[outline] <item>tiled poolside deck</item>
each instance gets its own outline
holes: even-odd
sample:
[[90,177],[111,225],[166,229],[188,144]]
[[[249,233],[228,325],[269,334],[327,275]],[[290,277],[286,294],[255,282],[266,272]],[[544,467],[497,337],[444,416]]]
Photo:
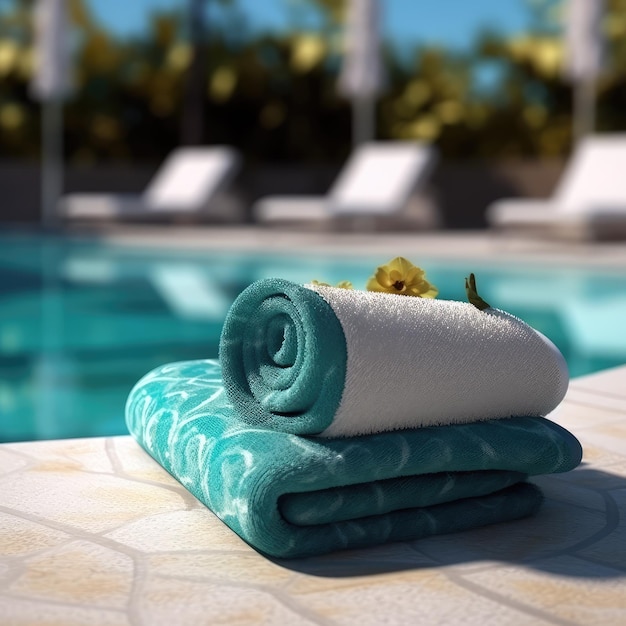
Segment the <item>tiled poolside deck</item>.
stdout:
[[574,380],[566,399],[553,418],[580,438],[585,450],[584,465],[568,474],[537,478],[548,498],[536,517],[469,532],[298,561],[272,561],[260,555],[243,542],[168,475],[128,437],[5,444],[0,447],[0,623],[13,625],[274,624],[481,624],[574,624],[623,625],[626,621],[626,373],[626,367]]

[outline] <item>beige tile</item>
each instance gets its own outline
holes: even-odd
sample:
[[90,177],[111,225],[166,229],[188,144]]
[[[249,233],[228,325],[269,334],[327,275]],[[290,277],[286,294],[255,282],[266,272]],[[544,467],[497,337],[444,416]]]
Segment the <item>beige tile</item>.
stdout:
[[107,534],[107,537],[147,554],[159,552],[176,552],[208,550],[225,550],[248,551],[252,549],[209,510],[204,507],[197,510],[183,510],[157,514],[148,514],[135,521],[126,524]]
[[571,385],[576,389],[582,389],[596,393],[598,395],[606,395],[612,397],[621,397],[626,403],[626,365],[598,372],[575,379]]
[[15,564],[5,559],[0,560],[0,590],[4,589],[9,582],[14,576],[16,573],[17,568]]
[[608,451],[613,452],[621,456],[626,456],[626,419],[622,422],[619,422],[595,425],[595,426],[579,430],[579,434],[586,444],[590,443],[598,447]]
[[130,436],[110,437],[107,441],[109,454],[114,459],[118,473],[128,478],[153,482],[181,489],[181,491],[187,491],[167,472]]
[[182,577],[199,581],[204,580],[215,583],[220,582],[227,584],[248,584],[279,589],[284,587],[295,575],[293,571],[261,556],[249,548],[245,551],[180,553],[174,554],[158,554],[150,557],[147,562],[150,572],[161,576]]
[[419,550],[441,565],[450,566],[462,571],[468,566],[472,570],[476,564],[494,562],[523,562],[533,559],[543,558],[566,551],[597,533],[604,527],[605,519],[604,512],[599,510],[590,510],[547,499],[536,515],[521,520],[493,525],[461,533],[431,537],[414,543]]
[[626,480],[626,459],[623,459],[616,462],[606,466],[606,472],[612,476],[620,478],[623,480]]
[[[605,509],[605,501],[601,494],[594,490],[592,485],[586,486],[581,478],[583,470],[577,470],[563,475],[551,475],[534,477],[532,482],[540,486],[546,498],[556,502],[561,502],[576,507],[596,510],[603,513]],[[594,476],[595,483],[600,481]]]
[[[563,474],[541,477],[543,480],[569,484],[573,487],[595,492],[599,495],[604,491],[608,489],[618,489],[623,488],[626,484],[626,478],[618,465],[610,465],[603,469],[591,464],[583,464],[571,472]],[[582,504],[581,500],[574,500],[572,504]]]
[[543,620],[530,605],[527,613],[523,607],[513,607],[493,600],[486,595],[477,594],[449,577],[445,569],[407,570],[400,575],[391,574],[371,577],[339,579],[334,578],[299,581],[301,585],[293,584],[290,588],[292,595],[302,604],[332,623],[368,625],[377,626],[381,624],[473,624],[479,625],[526,624],[549,624],[549,619]]
[[16,516],[0,512],[0,562],[3,557],[22,557],[66,542],[71,539],[71,535]]
[[67,465],[60,467],[55,456],[48,458],[43,456],[34,470],[0,479],[0,490],[3,506],[34,517],[90,532],[103,532],[152,513],[170,511],[180,509],[184,499],[174,492],[155,486],[127,481],[105,474],[91,474],[69,466],[75,461],[69,461]]
[[[607,511],[605,527],[602,532],[591,545],[585,546],[577,552],[577,555],[590,559],[596,563],[602,563],[620,570],[623,578],[626,578],[626,529],[624,523],[626,519],[626,483],[622,483],[622,487],[618,489],[610,489],[606,495],[607,501]],[[626,607],[626,591],[625,593],[625,609]]]
[[626,422],[626,413],[608,408],[601,408],[597,405],[596,398],[584,397],[584,401],[579,401],[581,398],[580,394],[573,394],[558,408],[556,413],[549,416],[551,420],[578,435],[581,429],[591,428],[601,424],[617,422]]
[[155,576],[144,581],[140,588],[140,592],[133,600],[134,607],[142,616],[143,622],[152,626],[196,626],[200,624],[245,626],[255,624],[301,626],[317,624],[316,615],[291,598],[271,589],[267,589],[258,584],[216,584],[200,580],[186,579],[182,574],[180,578]]
[[52,604],[0,595],[0,613],[4,624],[13,626],[131,626],[132,623],[126,612],[105,610],[79,606]]
[[12,450],[8,445],[3,445],[0,449],[0,476],[5,476],[13,472],[25,469],[29,463],[29,459]]
[[434,567],[438,564],[431,558],[419,550],[419,541],[415,545],[402,542],[396,542],[367,548],[342,551],[340,560],[333,553],[302,559],[279,561],[282,566],[315,576],[324,576],[345,577],[394,572],[402,572],[408,569],[420,569]]
[[586,438],[584,430],[580,430],[578,433],[583,449],[583,457],[582,466],[592,468],[600,471],[605,470],[612,472],[614,467],[624,461],[624,457],[617,452],[613,452],[594,444]]
[[549,563],[537,563],[536,567],[543,565],[545,569],[541,570],[510,566],[487,572],[481,572],[467,575],[467,579],[491,593],[499,595],[503,601],[514,601],[538,608],[572,624],[607,626],[622,626],[626,621],[626,597],[623,579],[613,570],[592,565],[580,559],[565,556],[553,558]]
[[13,595],[28,598],[121,610],[125,608],[132,588],[134,567],[132,558],[118,551],[90,542],[80,540],[29,558],[24,561],[24,571],[7,589]]
[[600,409],[609,413],[613,413],[613,419],[618,420],[623,419],[626,414],[626,404],[623,398],[607,395],[600,395],[591,393],[583,389],[578,391],[571,391],[568,402],[571,404],[577,404],[585,408],[589,411],[596,409]]
[[596,409],[601,409],[607,412],[612,412],[614,415],[614,419],[623,419],[626,414],[626,400],[621,396],[616,396],[582,388],[572,388],[568,393],[567,403],[572,404],[576,404],[586,408],[590,413],[590,418],[592,418]]
[[10,445],[15,451],[30,457],[33,471],[45,471],[56,470],[60,472],[81,471],[112,473],[113,469],[105,448],[105,440],[101,438],[84,438],[77,439],[25,442]]

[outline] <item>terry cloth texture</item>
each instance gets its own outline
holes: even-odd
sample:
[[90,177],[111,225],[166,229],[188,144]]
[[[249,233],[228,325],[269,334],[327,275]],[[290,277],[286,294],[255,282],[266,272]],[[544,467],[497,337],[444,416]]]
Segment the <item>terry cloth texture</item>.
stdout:
[[220,353],[225,388],[241,419],[253,424],[290,433],[333,437],[518,416],[543,416],[553,410],[565,396],[568,383],[567,366],[556,346],[518,318],[497,310],[482,311],[466,303],[308,285],[303,287],[281,279],[268,279],[256,282],[238,296],[227,317],[221,338]]
[[580,463],[582,452],[578,442],[569,432],[542,417],[518,417],[449,426],[436,426],[345,438],[305,437],[248,425],[226,396],[219,361],[195,361],[162,366],[145,376],[132,391],[127,401],[126,417],[129,430],[139,443],[167,470],[232,529],[260,552],[279,557],[298,557],[401,540],[411,540],[521,518],[535,512],[543,499],[538,487],[523,481],[529,475],[568,471]]

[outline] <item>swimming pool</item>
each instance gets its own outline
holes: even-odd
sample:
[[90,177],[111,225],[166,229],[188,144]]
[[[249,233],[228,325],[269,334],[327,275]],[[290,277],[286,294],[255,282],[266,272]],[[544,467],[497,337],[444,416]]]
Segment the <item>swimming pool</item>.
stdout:
[[[363,286],[375,267],[389,259],[378,256],[335,257],[304,252],[292,255],[185,251],[114,246],[94,241],[63,240],[59,238],[11,235],[0,238],[0,441],[10,441],[124,434],[124,403],[131,386],[146,372],[164,362],[215,356],[223,320],[233,299],[253,280],[276,275],[300,282],[317,279],[332,283],[350,279],[357,288]],[[481,295],[494,306],[511,311],[550,337],[559,347],[568,361],[572,377],[626,363],[626,272],[560,267],[541,268],[416,258],[412,260],[426,269],[429,279],[440,289],[440,298],[465,300],[464,278],[471,270],[477,274]]]

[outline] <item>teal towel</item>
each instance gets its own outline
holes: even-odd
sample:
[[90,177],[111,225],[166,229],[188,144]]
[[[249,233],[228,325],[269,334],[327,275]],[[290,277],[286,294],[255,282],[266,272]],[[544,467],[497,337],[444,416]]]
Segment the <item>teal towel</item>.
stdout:
[[243,419],[255,425],[295,434],[313,434],[322,432],[332,422],[343,394],[347,360],[346,342],[342,328],[331,307],[314,291],[282,279],[268,279],[254,283],[240,294],[231,307],[224,324],[220,344],[220,360],[228,393]]
[[264,279],[253,284],[239,295],[227,315],[219,347],[225,388],[241,419],[249,424],[296,434],[333,437],[525,415],[543,416],[553,410],[564,397],[569,379],[564,359],[552,343],[521,320],[499,310],[482,311],[467,303],[343,289],[313,285],[301,286],[282,279]]
[[542,417],[518,417],[449,426],[436,426],[345,438],[304,437],[252,426],[242,421],[225,393],[219,361],[208,360],[169,364],[158,368],[138,382],[127,400],[126,419],[131,434],[168,471],[233,530],[261,552],[278,557],[298,557],[401,540],[411,540],[521,518],[535,512],[543,499],[538,487],[523,481],[527,476],[568,471],[580,463],[582,451],[574,435]]

